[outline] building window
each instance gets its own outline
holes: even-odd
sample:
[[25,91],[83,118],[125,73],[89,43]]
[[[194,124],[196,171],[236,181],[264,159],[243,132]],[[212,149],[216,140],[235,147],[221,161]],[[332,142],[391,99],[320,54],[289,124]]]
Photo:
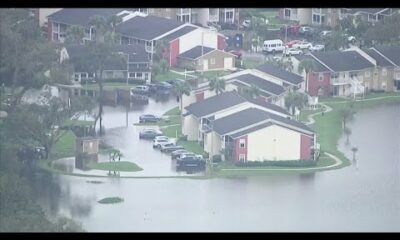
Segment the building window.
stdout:
[[88,76],[88,74],[86,73],[81,73],[81,78],[84,79],[82,78],[87,78]]
[[290,13],[291,13],[290,9],[285,9],[284,14],[284,15],[286,18],[290,18]]
[[387,76],[387,72],[386,68],[383,68],[382,71],[382,76]]
[[323,81],[323,74],[321,72],[319,75],[319,81]]
[[396,73],[396,79],[400,79],[400,73]]
[[239,147],[241,148],[245,148],[246,146],[245,147],[246,143],[246,140],[244,139],[240,139],[239,142]]
[[135,73],[133,72],[129,72],[129,78],[135,78]]
[[245,160],[245,154],[239,154],[239,161],[240,161],[244,162]]
[[365,73],[365,77],[370,77],[370,71],[366,71]]
[[136,78],[142,78],[143,77],[142,73],[136,73]]
[[211,64],[215,64],[215,58],[211,58],[210,61]]

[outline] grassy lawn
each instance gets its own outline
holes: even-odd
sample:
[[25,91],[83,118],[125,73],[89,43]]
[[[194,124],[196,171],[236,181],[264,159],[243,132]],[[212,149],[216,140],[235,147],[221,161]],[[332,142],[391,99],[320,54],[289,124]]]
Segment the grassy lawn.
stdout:
[[174,138],[178,137],[182,135],[181,126],[182,125],[175,125],[177,126],[173,126],[162,129],[161,130],[165,136],[172,138]]
[[178,79],[184,79],[184,76],[182,75],[180,75],[170,71],[165,72],[167,73],[157,75],[155,76],[155,80],[158,81],[162,81]]
[[309,115],[315,113],[320,112],[323,110],[321,109],[318,109],[314,110],[301,110],[299,117],[299,120],[303,122],[308,122],[308,117]]
[[70,157],[75,155],[75,141],[76,137],[72,131],[70,130],[66,130],[68,131],[61,131],[62,136],[54,145],[50,154],[50,158],[53,159],[57,159],[66,157]]
[[172,116],[168,116],[168,119],[164,119],[160,121],[157,123],[159,126],[163,126],[172,125],[181,124],[181,116],[179,115],[176,115]]
[[176,108],[171,109],[163,114],[163,116],[174,115],[179,115],[181,114],[181,110],[180,112],[179,107],[174,107]]
[[92,169],[110,171],[115,171],[134,172],[144,170],[138,166],[134,163],[125,161],[121,161],[119,162],[107,162],[97,163],[89,165],[90,168]]
[[106,197],[108,198],[104,198],[98,201],[98,203],[105,204],[112,204],[119,203],[124,201],[124,199],[119,197]]
[[214,71],[207,71],[203,72],[203,74],[200,72],[196,72],[192,74],[195,75],[199,77],[212,78],[219,76],[223,76],[228,74],[231,72],[227,71],[221,70],[218,70]]
[[195,141],[186,141],[180,140],[176,143],[184,147],[185,149],[186,150],[194,153],[197,154],[205,155],[206,153],[200,145]]
[[[128,84],[128,85],[125,83],[104,83],[103,87],[105,91],[106,90],[123,89],[129,90],[131,88],[135,86],[137,86],[137,84]],[[82,89],[87,90],[98,90],[99,88],[97,84],[84,84],[83,86],[82,84]]]

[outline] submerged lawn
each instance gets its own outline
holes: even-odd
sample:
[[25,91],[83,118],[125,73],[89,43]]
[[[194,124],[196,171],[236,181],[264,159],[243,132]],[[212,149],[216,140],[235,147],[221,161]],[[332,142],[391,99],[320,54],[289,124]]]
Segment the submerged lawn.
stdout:
[[63,134],[62,135],[58,141],[56,142],[51,151],[50,158],[53,159],[57,159],[61,158],[74,156],[75,152],[75,141],[76,137],[74,133],[70,130],[64,130],[59,134]]

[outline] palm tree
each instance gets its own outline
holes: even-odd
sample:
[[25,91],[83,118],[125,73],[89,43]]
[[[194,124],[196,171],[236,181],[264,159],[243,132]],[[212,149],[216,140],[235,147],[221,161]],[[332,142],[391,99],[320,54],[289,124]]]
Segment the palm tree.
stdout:
[[307,104],[307,100],[308,100],[306,95],[298,92],[289,92],[287,96],[285,98],[285,104],[286,108],[290,111],[293,116],[295,112],[295,110],[296,108],[300,110]]
[[209,82],[209,86],[211,91],[215,91],[217,95],[218,95],[224,91],[225,89],[225,80],[221,79],[217,77],[213,77]]
[[177,95],[180,102],[180,109],[182,112],[183,105],[182,107],[183,102],[182,99],[183,95],[187,95],[187,97],[190,93],[190,89],[191,91],[190,85],[185,81],[181,81],[183,82],[179,82],[173,89],[174,93]]
[[316,69],[316,65],[314,61],[310,59],[303,59],[298,66],[298,72],[301,74],[304,70],[306,74],[305,89],[305,91],[308,92],[308,73],[311,71],[315,71]]
[[113,51],[113,46],[115,42],[115,31],[117,24],[123,20],[119,17],[113,16],[106,18],[97,15],[92,17],[89,23],[96,31],[95,36],[95,41],[89,43],[89,47],[92,57],[91,61],[92,69],[95,73],[95,80],[98,84],[99,88],[99,110],[98,114],[95,119],[95,124],[99,118],[100,130],[100,135],[102,135],[102,121],[103,105],[102,101],[103,91],[103,71],[106,63],[117,56]]
[[251,84],[253,85],[248,86],[240,87],[238,93],[244,97],[244,98],[249,99],[254,99],[260,96],[261,92],[260,88],[258,86]]
[[357,147],[353,147],[351,150],[353,153],[353,161],[355,161],[355,155],[358,150],[358,148]]
[[154,58],[156,61],[160,61],[160,60],[164,59],[164,55],[168,45],[168,42],[165,40],[159,40],[156,45],[155,47]]
[[346,106],[339,110],[342,121],[342,124],[343,130],[346,129],[346,125],[347,121],[351,120],[352,119],[355,112],[352,107]]

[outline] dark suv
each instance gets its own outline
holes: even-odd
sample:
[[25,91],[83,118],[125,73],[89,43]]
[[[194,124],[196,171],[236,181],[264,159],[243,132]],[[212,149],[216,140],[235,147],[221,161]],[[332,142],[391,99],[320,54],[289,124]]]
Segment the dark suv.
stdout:
[[141,123],[152,122],[156,122],[162,119],[160,119],[160,118],[154,115],[150,114],[143,114],[145,115],[141,115],[139,118],[139,122]]

